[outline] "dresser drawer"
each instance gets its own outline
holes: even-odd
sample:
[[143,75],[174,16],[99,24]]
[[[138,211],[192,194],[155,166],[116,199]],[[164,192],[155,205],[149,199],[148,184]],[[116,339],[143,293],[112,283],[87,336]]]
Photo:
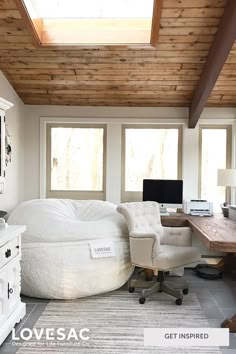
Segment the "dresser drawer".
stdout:
[[19,247],[20,243],[20,239],[21,238],[17,237],[16,238],[10,241],[1,247],[0,248],[0,268],[1,268],[17,255],[18,255],[20,250]]

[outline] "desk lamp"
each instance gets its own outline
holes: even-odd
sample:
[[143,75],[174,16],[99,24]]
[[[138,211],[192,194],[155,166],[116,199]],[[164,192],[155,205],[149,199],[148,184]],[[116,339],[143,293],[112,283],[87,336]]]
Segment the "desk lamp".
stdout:
[[[236,169],[218,169],[217,184],[218,186],[235,187],[236,185]],[[227,195],[227,198],[228,200],[221,205],[222,211],[225,217],[228,217],[228,205],[229,198]]]

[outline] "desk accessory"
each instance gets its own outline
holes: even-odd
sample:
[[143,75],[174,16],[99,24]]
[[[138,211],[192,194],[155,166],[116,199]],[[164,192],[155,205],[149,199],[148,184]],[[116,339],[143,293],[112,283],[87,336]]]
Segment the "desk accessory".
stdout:
[[[236,169],[218,169],[217,176],[217,185],[220,186],[225,186],[231,188],[236,186]],[[222,212],[225,217],[229,217],[229,208],[228,210],[229,204],[228,205],[230,199],[229,194],[229,193],[227,193],[226,201],[222,204],[221,205]]]
[[221,279],[223,275],[223,272],[219,269],[211,265],[203,264],[198,264],[194,269],[198,276],[204,279],[213,280],[217,279]]
[[212,216],[213,214],[213,203],[209,202],[208,202],[205,200],[192,200],[188,201],[184,201],[184,212],[185,214],[189,214],[195,216]]

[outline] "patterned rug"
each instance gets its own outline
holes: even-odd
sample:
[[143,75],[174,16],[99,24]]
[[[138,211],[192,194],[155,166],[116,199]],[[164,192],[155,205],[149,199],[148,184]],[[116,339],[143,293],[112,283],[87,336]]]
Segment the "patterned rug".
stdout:
[[168,327],[210,327],[202,311],[196,295],[191,293],[184,297],[183,305],[179,306],[175,305],[173,298],[163,293],[156,294],[149,298],[144,305],[139,305],[137,293],[130,294],[125,290],[119,290],[113,292],[88,298],[66,301],[51,301],[46,307],[44,311],[34,326],[38,331],[43,328],[52,328],[56,329],[65,327],[69,330],[73,326],[78,334],[80,329],[87,327],[89,330],[89,340],[85,341],[78,341],[74,340],[66,341],[47,341],[44,334],[40,341],[36,341],[34,336],[31,340],[21,343],[25,345],[19,347],[17,354],[28,354],[57,353],[66,354],[70,353],[87,354],[137,354],[178,353],[187,354],[202,353],[206,354],[209,353],[216,354],[221,352],[218,348],[214,347],[176,348],[144,347],[143,342],[143,328]]

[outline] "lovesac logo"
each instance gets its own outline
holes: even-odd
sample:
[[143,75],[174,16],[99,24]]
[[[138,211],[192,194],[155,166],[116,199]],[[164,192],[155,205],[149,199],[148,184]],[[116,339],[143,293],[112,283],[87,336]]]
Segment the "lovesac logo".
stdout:
[[15,329],[13,327],[12,334],[12,340],[14,341],[18,341],[22,340],[27,341],[33,339],[40,341],[42,338],[47,341],[72,341],[70,340],[78,341],[80,340],[85,341],[89,340],[89,338],[88,334],[89,330],[88,328],[84,328],[80,329],[77,333],[74,328],[70,328],[69,330],[64,328],[43,328],[39,329],[35,328],[31,329],[27,328],[23,328],[20,332],[20,333],[16,335]]

